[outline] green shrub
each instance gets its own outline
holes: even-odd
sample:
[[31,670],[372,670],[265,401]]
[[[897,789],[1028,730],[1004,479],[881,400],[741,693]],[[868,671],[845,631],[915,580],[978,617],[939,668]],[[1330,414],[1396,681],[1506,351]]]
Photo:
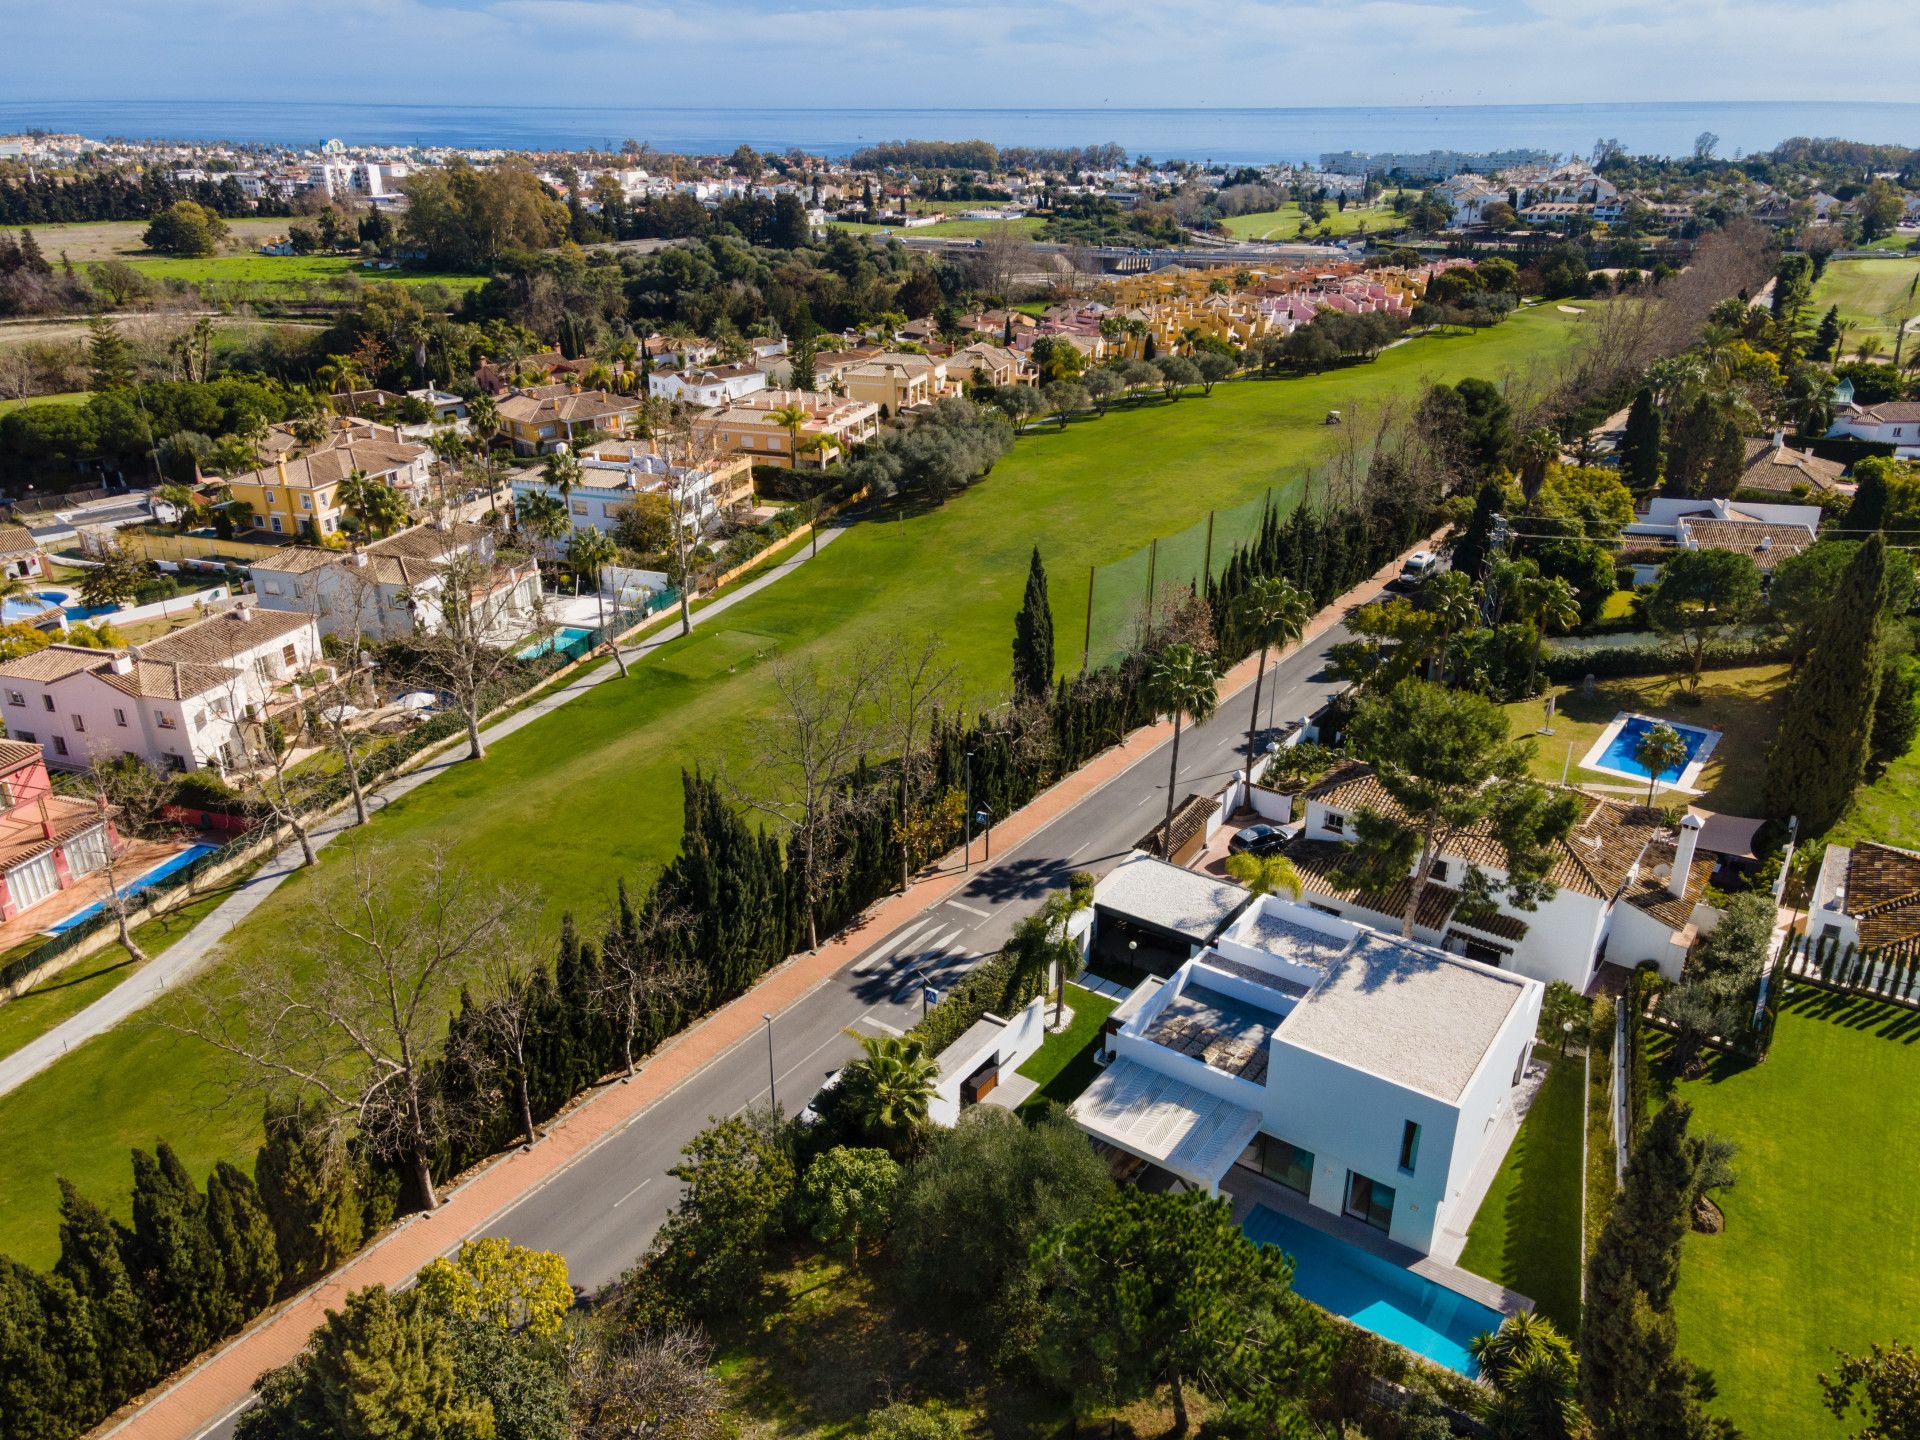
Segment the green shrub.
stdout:
[[[1541,661],[1542,674],[1551,682],[1576,685],[1589,674],[1598,679],[1683,673],[1691,667],[1685,655],[1677,648],[1663,645],[1647,647],[1611,647],[1588,649],[1549,648]],[[1783,662],[1791,658],[1789,645],[1785,639],[1765,637],[1732,639],[1709,642],[1705,649],[1704,669],[1733,668]]]

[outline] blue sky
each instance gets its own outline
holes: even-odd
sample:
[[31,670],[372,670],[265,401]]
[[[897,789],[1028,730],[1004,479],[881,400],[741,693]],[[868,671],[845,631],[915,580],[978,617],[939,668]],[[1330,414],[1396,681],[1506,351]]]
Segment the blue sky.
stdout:
[[978,0],[907,4],[858,0],[130,0],[4,5],[8,88],[18,99],[164,98],[475,104],[834,106],[1261,106],[1746,99],[1901,100],[1916,98],[1911,76],[1920,18],[1915,0],[1700,0],[1696,3],[1572,0]]

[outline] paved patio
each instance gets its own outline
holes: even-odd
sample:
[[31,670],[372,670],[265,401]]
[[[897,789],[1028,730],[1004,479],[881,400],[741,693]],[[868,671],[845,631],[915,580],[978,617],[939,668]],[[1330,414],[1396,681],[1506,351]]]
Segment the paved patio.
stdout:
[[[104,874],[96,872],[0,924],[0,953],[39,938],[52,926],[103,898],[109,889]],[[117,870],[122,886],[187,848],[185,843],[134,839],[125,843]]]

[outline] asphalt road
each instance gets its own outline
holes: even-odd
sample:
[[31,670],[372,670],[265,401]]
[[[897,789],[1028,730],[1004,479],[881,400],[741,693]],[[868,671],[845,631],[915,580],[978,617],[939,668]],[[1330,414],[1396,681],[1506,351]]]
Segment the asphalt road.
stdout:
[[[768,1030],[740,1044],[499,1217],[487,1233],[564,1255],[575,1284],[591,1291],[616,1277],[641,1256],[682,1188],[668,1173],[684,1143],[714,1118],[767,1101],[771,1073],[776,1099],[789,1112],[802,1105],[826,1078],[858,1052],[846,1029],[897,1034],[919,1018],[924,984],[943,989],[975,962],[998,951],[1015,924],[1076,869],[1104,873],[1160,820],[1165,806],[1168,758],[1165,743],[1023,844],[984,863],[976,842],[974,878],[966,887],[878,941],[798,1004],[775,1016]],[[1251,688],[1227,702],[1210,722],[1182,734],[1180,794],[1216,789],[1243,761]],[[1261,709],[1281,723],[1308,713],[1338,686],[1319,677],[1328,648],[1349,637],[1337,627],[1279,662],[1264,689]]]

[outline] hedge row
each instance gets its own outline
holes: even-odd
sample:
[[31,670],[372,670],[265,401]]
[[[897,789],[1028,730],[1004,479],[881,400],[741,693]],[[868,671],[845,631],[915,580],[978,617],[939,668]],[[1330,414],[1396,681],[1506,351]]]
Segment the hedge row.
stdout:
[[[1541,670],[1550,682],[1575,685],[1589,675],[1597,679],[1684,673],[1691,669],[1691,658],[1677,646],[1613,647],[1575,650],[1549,649],[1542,659]],[[1703,669],[1733,668],[1789,661],[1791,647],[1785,638],[1768,638],[1718,640],[1707,644]]]

